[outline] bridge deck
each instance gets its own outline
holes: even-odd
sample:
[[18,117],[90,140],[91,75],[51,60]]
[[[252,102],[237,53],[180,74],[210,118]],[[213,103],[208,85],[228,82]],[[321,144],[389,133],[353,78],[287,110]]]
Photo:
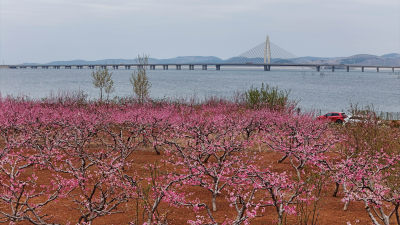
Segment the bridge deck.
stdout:
[[[205,70],[210,66],[215,66],[218,70],[222,67],[264,67],[265,70],[269,70],[273,67],[302,67],[306,68],[313,67],[319,71],[321,67],[322,68],[332,68],[332,70],[341,68],[345,68],[348,70],[351,68],[360,68],[364,71],[364,68],[376,68],[378,72],[380,68],[381,69],[400,69],[400,65],[398,66],[376,65],[365,65],[343,64],[292,64],[274,63],[270,64],[238,63],[172,63],[168,64],[147,64],[151,69],[155,69],[157,67],[161,67],[164,69],[168,69],[169,66],[176,66],[177,69],[181,69],[182,66],[186,66],[193,70],[195,66],[201,66]],[[99,68],[108,68],[108,67],[116,69],[120,67],[124,67],[129,70],[132,67],[140,67],[145,65],[139,64],[81,64],[67,65],[41,64],[39,65],[4,65],[0,66],[0,68],[19,69],[26,68],[30,68],[34,69],[39,68],[47,69],[49,68],[62,69],[60,68],[73,69],[71,68],[83,69],[84,67],[92,69]]]

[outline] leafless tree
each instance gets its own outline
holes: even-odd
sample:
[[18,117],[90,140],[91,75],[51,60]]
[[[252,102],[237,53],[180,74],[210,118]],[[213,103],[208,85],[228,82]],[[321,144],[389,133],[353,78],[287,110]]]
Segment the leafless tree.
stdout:
[[139,103],[143,103],[147,100],[149,99],[149,93],[151,85],[150,81],[148,79],[147,72],[148,60],[148,56],[146,55],[139,56],[137,58],[137,60],[138,66],[136,71],[131,75],[130,81],[131,85],[132,83],[133,91],[139,102]]

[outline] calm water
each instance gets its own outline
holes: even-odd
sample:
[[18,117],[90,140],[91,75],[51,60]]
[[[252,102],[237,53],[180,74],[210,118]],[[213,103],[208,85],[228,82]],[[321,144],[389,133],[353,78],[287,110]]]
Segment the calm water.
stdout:
[[[231,97],[238,91],[243,91],[252,86],[260,87],[263,82],[271,85],[290,90],[290,95],[293,99],[298,100],[301,108],[307,110],[319,110],[323,112],[332,111],[347,111],[351,102],[362,105],[373,105],[376,110],[388,112],[400,112],[400,72],[382,71],[378,73],[373,71],[348,73],[344,71],[328,72],[321,73],[309,70],[290,71],[286,70],[278,70],[267,72],[259,70],[232,70],[224,69],[220,71],[209,70],[205,71],[199,70],[192,71],[184,70],[178,71],[173,69],[166,71],[158,70],[148,71],[150,80],[152,84],[151,91],[151,98],[188,98],[195,97],[200,99],[212,96]],[[28,96],[36,99],[48,96],[52,93],[57,93],[63,91],[83,90],[92,98],[98,97],[98,90],[93,87],[91,81],[91,70],[71,70],[15,69],[0,69],[0,91],[2,96],[10,95],[15,96]],[[128,79],[133,70],[111,70],[115,84],[115,90],[114,95],[123,96],[128,96],[132,94],[132,89]]]

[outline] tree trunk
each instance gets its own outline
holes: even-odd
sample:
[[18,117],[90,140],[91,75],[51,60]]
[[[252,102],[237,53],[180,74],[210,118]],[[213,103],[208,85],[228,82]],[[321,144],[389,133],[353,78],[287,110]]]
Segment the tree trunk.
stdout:
[[152,214],[150,213],[148,213],[148,217],[147,224],[151,225],[152,219]]
[[[349,201],[346,201],[343,209],[345,212],[347,210],[349,203]],[[345,183],[343,183],[343,189],[346,194],[347,192],[347,187]]]
[[379,208],[381,216],[383,219],[384,224],[386,225],[390,225],[390,217],[386,215],[382,207],[380,208]]
[[365,208],[374,225],[381,225],[376,219],[373,215],[369,206],[367,202],[365,202]]
[[157,146],[154,146],[154,150],[155,150],[157,155],[160,155],[161,154],[159,150],[158,151]]
[[277,209],[278,215],[278,225],[283,225],[283,215],[284,211],[283,206],[281,203]]
[[346,201],[343,208],[343,211],[347,211],[349,203],[349,201]]
[[282,214],[278,214],[278,225],[283,225],[283,215]]
[[301,174],[299,169],[297,168],[296,167],[296,171],[298,179],[301,180]]
[[242,222],[243,217],[244,219],[244,211],[246,210],[246,206],[244,204],[238,213],[238,215],[236,219],[233,224],[234,225],[240,225]]
[[278,159],[278,163],[282,163],[288,156],[287,154],[279,160]]
[[333,197],[337,197],[337,196],[339,189],[340,185],[337,181],[335,184],[335,190],[333,194]]
[[217,195],[218,194],[213,194],[212,197],[212,209],[214,212],[217,211],[216,199]]

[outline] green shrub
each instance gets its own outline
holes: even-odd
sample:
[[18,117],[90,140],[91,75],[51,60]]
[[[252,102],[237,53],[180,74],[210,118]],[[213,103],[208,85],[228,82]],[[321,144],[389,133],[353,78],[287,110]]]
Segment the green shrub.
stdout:
[[285,90],[281,90],[280,91],[278,87],[272,87],[267,84],[262,83],[262,84],[261,88],[256,88],[252,86],[250,89],[245,92],[245,97],[246,103],[249,107],[256,108],[263,107],[267,107],[271,109],[277,109],[275,110],[283,109],[287,107],[289,102],[289,95],[290,91]]

